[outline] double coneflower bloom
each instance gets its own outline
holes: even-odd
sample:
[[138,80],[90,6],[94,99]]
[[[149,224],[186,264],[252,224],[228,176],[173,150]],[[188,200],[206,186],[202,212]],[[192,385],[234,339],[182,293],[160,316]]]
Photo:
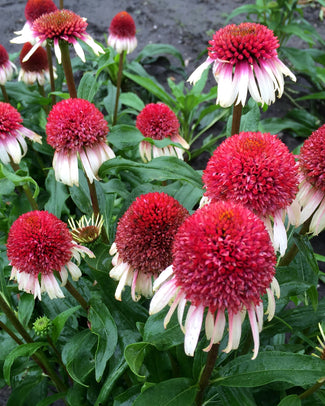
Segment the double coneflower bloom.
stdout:
[[115,49],[117,53],[121,54],[124,50],[128,54],[132,52],[136,48],[137,44],[136,33],[136,27],[133,19],[130,14],[125,11],[122,11],[116,14],[112,20],[109,28],[108,45]]
[[16,66],[9,60],[9,56],[8,53],[4,47],[0,44],[0,85],[5,85],[6,82],[12,78],[13,72],[17,70]]

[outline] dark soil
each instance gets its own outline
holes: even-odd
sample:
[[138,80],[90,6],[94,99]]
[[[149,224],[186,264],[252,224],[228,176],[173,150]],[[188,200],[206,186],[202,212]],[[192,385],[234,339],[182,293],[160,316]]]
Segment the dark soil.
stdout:
[[[165,43],[173,45],[181,52],[186,63],[188,73],[192,72],[197,65],[205,59],[197,57],[204,51],[211,36],[210,32],[215,31],[225,25],[227,13],[244,4],[255,3],[253,0],[244,2],[240,0],[121,0],[117,1],[109,0],[64,0],[64,6],[83,17],[87,17],[88,25],[87,32],[100,42],[104,44],[109,24],[114,15],[120,11],[127,10],[134,18],[137,28],[138,47],[130,57],[135,56],[147,43]],[[10,39],[14,37],[13,31],[20,30],[25,22],[24,11],[26,0],[1,0],[0,9],[1,20],[0,29],[0,43],[11,53],[17,52],[21,49],[19,45],[10,44]],[[310,2],[304,13],[305,17],[318,31],[325,39],[325,22],[319,21],[319,2]],[[268,109],[269,116],[282,117],[291,107],[285,99],[281,99]],[[325,255],[324,232],[321,238],[317,238],[314,243],[316,252]],[[6,405],[9,394],[8,388],[4,388],[0,393],[0,406]],[[294,148],[300,140],[286,139],[290,149]],[[295,39],[291,45],[296,47],[307,47],[302,41]],[[242,15],[231,21],[238,23],[243,21],[246,16]],[[54,0],[57,6],[60,0]]]

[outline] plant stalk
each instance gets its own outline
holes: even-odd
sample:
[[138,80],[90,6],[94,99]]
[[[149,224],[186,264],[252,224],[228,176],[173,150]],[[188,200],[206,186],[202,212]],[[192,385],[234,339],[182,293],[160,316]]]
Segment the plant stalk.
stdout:
[[[23,191],[25,194],[33,210],[38,210],[38,206],[36,201],[35,200],[31,191],[30,187],[26,184],[21,187],[19,185],[17,188]],[[16,173],[19,169],[19,165],[18,165],[11,160],[10,163],[11,166]]]
[[318,390],[319,388],[323,386],[325,382],[323,378],[321,381],[316,383],[310,388],[298,396],[300,399],[304,399],[308,397]]
[[10,103],[8,95],[4,85],[0,85],[1,89],[4,99],[4,100],[6,103]]
[[117,80],[116,96],[114,112],[113,121],[113,123],[111,124],[115,125],[117,120],[117,115],[119,98],[121,85],[122,78],[123,64],[125,52],[123,50],[119,56],[119,64]]
[[235,134],[238,134],[240,129],[240,124],[242,112],[242,109],[243,107],[241,103],[238,104],[233,106],[233,116],[232,121],[231,136]]
[[[55,83],[53,66],[52,57],[51,47],[49,43],[47,41],[46,43],[46,47],[48,64],[49,68],[50,82],[51,92],[55,92]],[[51,96],[53,106],[56,102],[56,97],[53,93]]]
[[203,400],[204,392],[207,387],[217,359],[218,355],[219,347],[219,343],[213,345],[211,349],[208,353],[206,364],[200,378],[199,385],[199,390],[196,396],[195,403],[196,401],[196,406],[200,406],[203,404]]
[[70,55],[69,50],[69,44],[65,41],[60,41],[59,44],[62,56],[62,64],[64,71],[69,92],[71,98],[77,98],[77,93],[74,79],[73,74]]
[[65,287],[69,292],[78,302],[86,312],[88,312],[89,306],[87,302],[84,298],[75,288],[70,282],[69,279],[66,283]]

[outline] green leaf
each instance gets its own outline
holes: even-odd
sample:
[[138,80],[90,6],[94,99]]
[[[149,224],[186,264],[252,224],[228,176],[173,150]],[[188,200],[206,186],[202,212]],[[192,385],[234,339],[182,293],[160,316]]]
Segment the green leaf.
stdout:
[[44,209],[52,213],[60,219],[63,211],[68,213],[68,209],[65,203],[69,196],[67,190],[67,186],[60,182],[56,181],[55,176],[53,169],[50,169],[45,181],[45,186],[50,195],[50,197],[44,206]]
[[151,344],[144,342],[138,342],[140,343],[135,343],[128,345],[125,349],[124,353],[125,359],[129,366],[131,370],[135,375],[141,379],[145,378],[145,375],[140,375],[140,371],[144,360],[146,350]]
[[129,125],[114,125],[108,136],[108,142],[115,146],[117,148],[123,150],[137,146],[144,138],[142,134],[136,127]]
[[58,314],[52,322],[52,331],[51,336],[54,343],[57,341],[66,322],[69,318],[72,315],[78,310],[82,307],[79,304],[78,306],[72,307]]
[[218,386],[217,391],[220,397],[221,401],[223,405],[232,406],[257,406],[254,399],[252,394],[249,389],[245,388],[238,388],[226,387]]
[[296,99],[297,101],[308,100],[316,100],[325,99],[325,91],[321,91],[323,92],[320,92],[309,94],[305,96],[300,97]]
[[135,60],[139,62],[147,58],[151,58],[154,56],[160,56],[164,54],[168,54],[173,56],[180,60],[180,61],[184,67],[184,61],[182,55],[174,46],[167,44],[147,44],[138,55]]
[[81,79],[79,84],[78,87],[77,97],[80,98],[87,100],[91,102],[92,102],[95,95],[98,89],[99,84],[97,83],[96,78],[92,72],[86,72]]
[[260,352],[255,360],[252,361],[250,355],[241,356],[230,362],[225,366],[219,369],[220,377],[213,382],[223,386],[242,387],[255,387],[268,384],[272,382],[286,382],[296,386],[306,386],[314,384],[319,379],[325,376],[325,367],[324,362],[320,359],[306,355],[273,351]]
[[96,77],[100,76],[99,75],[104,69],[113,64],[115,64],[115,62],[110,50],[108,48],[106,49],[105,50],[105,54],[101,55],[98,60],[98,68],[96,73]]
[[110,373],[107,378],[105,382],[101,387],[101,389],[98,397],[94,406],[101,406],[107,404],[107,400],[113,388],[116,381],[124,374],[128,367],[128,365],[125,361],[121,361],[121,363],[116,366]]
[[298,395],[293,394],[293,395],[286,396],[286,397],[282,399],[278,405],[279,406],[301,406],[301,400],[298,396]]
[[34,342],[32,343],[22,344],[11,351],[7,356],[4,362],[3,368],[3,372],[4,378],[7,384],[10,385],[10,378],[11,368],[16,358],[21,357],[29,357],[31,356],[37,351],[43,347],[48,345],[48,343],[44,342]]
[[66,393],[58,393],[51,395],[40,401],[35,405],[38,406],[50,406],[54,404],[57,401],[61,399],[64,399],[66,395]]
[[108,361],[113,354],[117,343],[117,327],[108,309],[104,303],[96,299],[90,301],[89,317],[88,317],[91,327],[91,332],[97,336],[98,342],[95,357],[95,374],[96,380],[98,383],[101,379]]
[[139,394],[142,385],[138,384],[138,385],[133,386],[121,394],[117,396],[114,400],[113,406],[132,406],[134,401]]
[[0,179],[5,178],[12,182],[15,186],[22,186],[28,183],[32,183],[35,187],[35,192],[34,190],[33,198],[37,197],[39,193],[39,187],[37,183],[34,179],[29,176],[24,175],[20,176],[20,174],[24,174],[26,172],[22,170],[21,169],[14,173],[14,172],[8,170],[5,166],[0,163]]
[[140,112],[145,106],[145,105],[141,99],[134,93],[129,92],[125,92],[120,95],[120,103],[129,107],[131,107],[135,109],[136,111]]
[[[84,173],[80,170],[79,171],[79,186],[73,185],[75,186],[69,187],[70,195],[72,199],[75,204],[81,211],[83,213],[90,215],[93,213],[89,191]],[[95,184],[96,186],[96,181]]]
[[171,379],[150,387],[146,390],[137,398],[133,404],[133,406],[175,406],[184,405],[188,406],[192,405],[195,399],[196,394],[197,390],[195,386],[191,386],[192,384],[191,380],[184,378],[174,378],[176,379]]
[[27,326],[29,322],[34,309],[35,304],[35,300],[32,294],[24,293],[23,292],[20,296],[18,311],[18,317],[21,323],[25,326]]

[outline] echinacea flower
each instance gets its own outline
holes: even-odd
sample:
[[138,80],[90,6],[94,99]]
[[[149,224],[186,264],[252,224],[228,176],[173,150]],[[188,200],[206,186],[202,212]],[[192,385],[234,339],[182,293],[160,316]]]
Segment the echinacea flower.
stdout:
[[[90,258],[95,256],[88,248],[79,245],[74,242],[66,224],[60,220],[54,215],[46,211],[33,211],[21,215],[11,226],[7,242],[7,255],[12,267],[11,278],[17,280],[19,289],[32,294],[41,300],[41,293],[46,291],[51,299],[64,297],[54,274],[55,270],[59,273],[62,281],[62,287],[66,284],[69,270],[73,280],[77,280],[81,277],[81,272],[77,264],[80,262],[80,256],[87,254]],[[76,259],[77,263],[72,262],[72,258]]]
[[0,102],[0,161],[5,164],[9,164],[11,160],[16,164],[19,164],[22,158],[27,152],[27,145],[25,139],[25,137],[42,144],[41,136],[26,128],[21,124],[23,120],[19,112],[12,106],[8,103]]
[[297,198],[302,207],[300,219],[300,224],[304,223],[307,219],[311,218],[309,230],[313,235],[318,235],[325,227],[325,124],[312,133],[305,141],[300,151],[299,162],[301,181]]
[[[287,213],[289,223],[297,226],[299,221],[299,206],[295,198],[298,188],[298,168],[293,155],[288,149],[286,145],[273,134],[257,132],[242,132],[229,137],[219,145],[208,162],[203,174],[203,182],[206,189],[205,196],[211,201],[232,200],[242,204],[250,209],[264,221],[274,243],[274,247],[283,255],[287,247],[287,236],[284,221]],[[271,221],[273,221],[273,230]]]
[[[85,56],[82,48],[78,41],[78,39],[90,46],[96,55],[104,52],[101,46],[100,47],[86,31],[88,24],[85,18],[83,18],[69,10],[62,9],[43,14],[33,22],[32,29],[32,36],[35,41],[35,43],[31,49],[26,55],[23,60],[23,62],[27,61],[37,48],[41,46],[44,41],[49,40],[53,41],[55,54],[59,63],[61,63],[61,52],[59,44],[60,41],[65,41],[74,46],[75,51],[82,61],[85,62]],[[31,42],[28,36],[24,37],[22,33],[24,42]]]
[[26,21],[21,31],[15,31],[15,34],[19,36],[15,38],[10,41],[11,43],[22,44],[27,43],[25,42],[30,42],[34,43],[35,41],[32,30],[32,26],[34,21],[45,13],[49,13],[57,10],[55,3],[51,0],[28,0],[25,7],[25,15]]
[[71,234],[74,240],[78,243],[91,243],[98,239],[101,233],[102,228],[104,221],[103,216],[98,214],[95,220],[94,214],[89,218],[85,215],[82,216],[79,221],[75,222],[73,218],[69,218],[68,222],[70,229]]
[[18,81],[22,81],[28,85],[32,85],[37,81],[40,86],[44,85],[46,80],[50,80],[49,68],[48,63],[47,52],[40,46],[27,61],[23,62],[25,55],[29,52],[32,47],[31,43],[28,42],[24,44],[19,57],[21,68],[18,77]]
[[6,82],[11,79],[13,74],[14,70],[17,71],[15,64],[10,61],[8,53],[4,47],[0,44],[0,85],[5,85]]
[[172,197],[164,193],[155,192],[142,195],[135,200],[121,218],[118,223],[115,240],[110,250],[110,255],[114,255],[112,261],[113,267],[110,272],[110,276],[114,279],[119,281],[115,295],[116,300],[121,300],[121,295],[125,286],[131,286],[131,296],[134,301],[140,300],[141,295],[147,297],[152,296],[152,288],[153,282],[161,272],[172,263],[172,244],[176,233],[179,227],[190,213],[176,200]]
[[189,148],[188,143],[180,136],[179,131],[180,124],[174,112],[166,105],[162,103],[150,103],[144,107],[137,117],[136,122],[136,126],[144,137],[153,139],[154,140],[162,140],[168,137],[172,143],[179,143],[184,148],[184,149],[178,147],[171,145],[161,148],[158,147],[145,140],[140,142],[139,149],[140,155],[144,162],[150,161],[153,158],[161,156],[176,156],[180,159],[183,159],[184,150]]
[[[188,217],[180,227],[175,237],[173,247],[173,263],[163,271],[154,283],[154,294],[150,306],[150,314],[157,313],[169,303],[170,307],[164,321],[165,328],[177,307],[178,321],[185,335],[184,346],[186,355],[193,356],[197,345],[205,313],[205,334],[210,343],[204,351],[209,351],[214,343],[220,342],[224,333],[227,314],[229,330],[228,346],[223,351],[228,352],[239,347],[241,335],[241,327],[247,310],[254,341],[253,359],[257,356],[259,348],[259,334],[263,325],[263,303],[261,298],[266,292],[268,297],[268,320],[272,319],[275,311],[274,292],[279,297],[279,285],[274,277],[276,258],[269,236],[262,221],[248,209],[236,203],[230,202],[219,202],[204,206]],[[186,317],[185,324],[182,324],[186,303],[190,302]]]
[[95,105],[85,99],[72,98],[58,102],[53,108],[49,114],[46,127],[47,141],[55,150],[53,161],[53,166],[57,180],[70,186],[79,184],[78,166],[78,156],[79,156],[86,174],[91,184],[98,176],[98,171],[103,162],[116,156],[107,143],[108,125],[102,113],[97,109]]
[[268,105],[274,102],[276,93],[281,97],[284,89],[284,81],[283,76],[289,76],[292,80],[296,81],[294,74],[288,69],[278,57],[277,50],[279,43],[272,30],[260,24],[246,22],[238,25],[232,24],[218,30],[209,43],[207,60],[193,72],[188,81],[194,84],[199,80],[203,72],[209,65],[213,64],[213,73],[218,85],[218,94],[216,103],[223,107],[241,103],[244,107],[248,91],[253,99],[257,102]]
[[124,50],[128,54],[132,52],[136,48],[137,44],[136,31],[136,27],[133,19],[130,14],[125,11],[122,11],[116,14],[112,20],[109,28],[108,45],[115,49],[120,55]]

